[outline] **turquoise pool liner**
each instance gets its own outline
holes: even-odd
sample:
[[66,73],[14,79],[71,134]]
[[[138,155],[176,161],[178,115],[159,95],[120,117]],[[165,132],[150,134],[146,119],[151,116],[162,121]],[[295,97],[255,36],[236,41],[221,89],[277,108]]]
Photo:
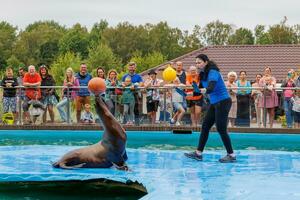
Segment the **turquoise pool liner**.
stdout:
[[200,162],[183,157],[183,153],[195,148],[198,141],[199,134],[195,133],[188,135],[175,135],[168,132],[128,132],[128,164],[132,171],[126,172],[117,170],[113,168],[107,169],[87,169],[65,170],[52,168],[50,161],[55,161],[67,152],[76,148],[97,142],[101,137],[101,132],[94,131],[0,131],[0,182],[74,180],[85,180],[102,178],[119,182],[136,181],[143,184],[149,193],[141,199],[254,199],[300,199],[300,146],[300,135],[256,134],[231,134],[236,151],[238,162],[227,164],[219,163],[218,159],[225,154],[218,134],[211,134],[204,156],[204,161]]

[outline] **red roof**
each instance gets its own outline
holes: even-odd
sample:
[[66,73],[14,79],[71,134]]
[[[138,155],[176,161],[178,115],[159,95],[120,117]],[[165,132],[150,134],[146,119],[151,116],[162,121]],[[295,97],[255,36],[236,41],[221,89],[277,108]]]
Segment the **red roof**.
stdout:
[[[157,71],[159,76],[169,62],[173,62],[182,61],[184,69],[187,70],[191,65],[195,65],[195,57],[202,53],[208,55],[209,59],[215,61],[220,69],[225,79],[227,78],[227,73],[230,71],[234,71],[238,73],[242,70],[246,71],[248,80],[255,80],[255,75],[259,73],[263,74],[263,69],[267,66],[271,67],[273,76],[279,81],[285,80],[288,69],[292,68],[296,70],[300,70],[300,45],[229,45],[227,46],[210,46],[199,49],[167,62],[153,68]],[[146,75],[150,69],[141,73],[142,75]]]

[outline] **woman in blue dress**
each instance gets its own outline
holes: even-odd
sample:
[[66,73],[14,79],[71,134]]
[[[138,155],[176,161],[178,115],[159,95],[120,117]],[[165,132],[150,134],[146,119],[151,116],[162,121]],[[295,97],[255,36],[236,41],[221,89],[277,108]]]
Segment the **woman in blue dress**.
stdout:
[[209,107],[203,121],[202,126],[201,133],[198,146],[196,151],[189,153],[184,153],[187,157],[201,161],[202,161],[202,153],[208,139],[210,129],[215,123],[218,132],[220,135],[227,152],[227,155],[218,160],[223,163],[235,162],[236,160],[231,143],[231,140],[227,131],[228,115],[232,104],[230,96],[227,90],[223,79],[219,69],[215,63],[209,60],[209,58],[205,54],[201,54],[196,57],[196,61],[197,65],[202,69],[200,73],[200,89],[197,87],[194,88],[196,93],[199,92],[203,94],[205,93],[209,96],[210,103]]

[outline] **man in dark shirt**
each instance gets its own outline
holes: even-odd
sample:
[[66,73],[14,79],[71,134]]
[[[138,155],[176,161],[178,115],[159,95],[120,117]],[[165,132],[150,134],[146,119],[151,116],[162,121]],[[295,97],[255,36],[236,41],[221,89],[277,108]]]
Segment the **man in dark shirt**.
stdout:
[[186,84],[186,73],[183,69],[183,63],[181,61],[177,61],[176,64],[176,72],[177,76],[182,84]]
[[[76,110],[76,115],[77,123],[80,123],[81,112],[85,104],[90,104],[90,93],[88,89],[86,88],[80,88],[77,94],[76,101],[75,100]],[[88,69],[86,64],[85,63],[81,63],[80,67],[80,71],[74,76],[78,79],[80,86],[88,86],[89,81],[93,78],[92,77],[88,72]]]
[[6,75],[3,79],[1,84],[4,89],[3,90],[3,111],[4,113],[8,113],[10,109],[13,114],[15,119],[17,118],[16,113],[16,107],[17,103],[16,98],[16,88],[14,87],[18,86],[18,84],[17,79],[13,77],[13,70],[11,67],[7,67],[6,71]]

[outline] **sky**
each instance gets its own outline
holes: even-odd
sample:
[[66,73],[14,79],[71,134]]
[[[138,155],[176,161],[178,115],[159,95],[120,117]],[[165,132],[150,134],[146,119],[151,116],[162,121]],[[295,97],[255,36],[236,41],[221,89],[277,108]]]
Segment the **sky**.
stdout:
[[121,22],[127,21],[135,25],[150,23],[157,23],[161,21],[166,21],[170,26],[191,31],[196,24],[202,27],[206,24],[212,21],[217,20],[234,25],[236,28],[241,27],[246,27],[252,29],[258,24],[269,25],[279,23],[287,15],[289,25],[300,24],[300,0],[216,0],[185,0],[181,1],[171,0],[0,0],[0,21],[6,21],[23,30],[29,24],[39,20],[54,20],[65,26],[70,27],[76,23],[79,23],[89,28],[95,23],[103,19],[107,20],[110,26],[114,26]]

